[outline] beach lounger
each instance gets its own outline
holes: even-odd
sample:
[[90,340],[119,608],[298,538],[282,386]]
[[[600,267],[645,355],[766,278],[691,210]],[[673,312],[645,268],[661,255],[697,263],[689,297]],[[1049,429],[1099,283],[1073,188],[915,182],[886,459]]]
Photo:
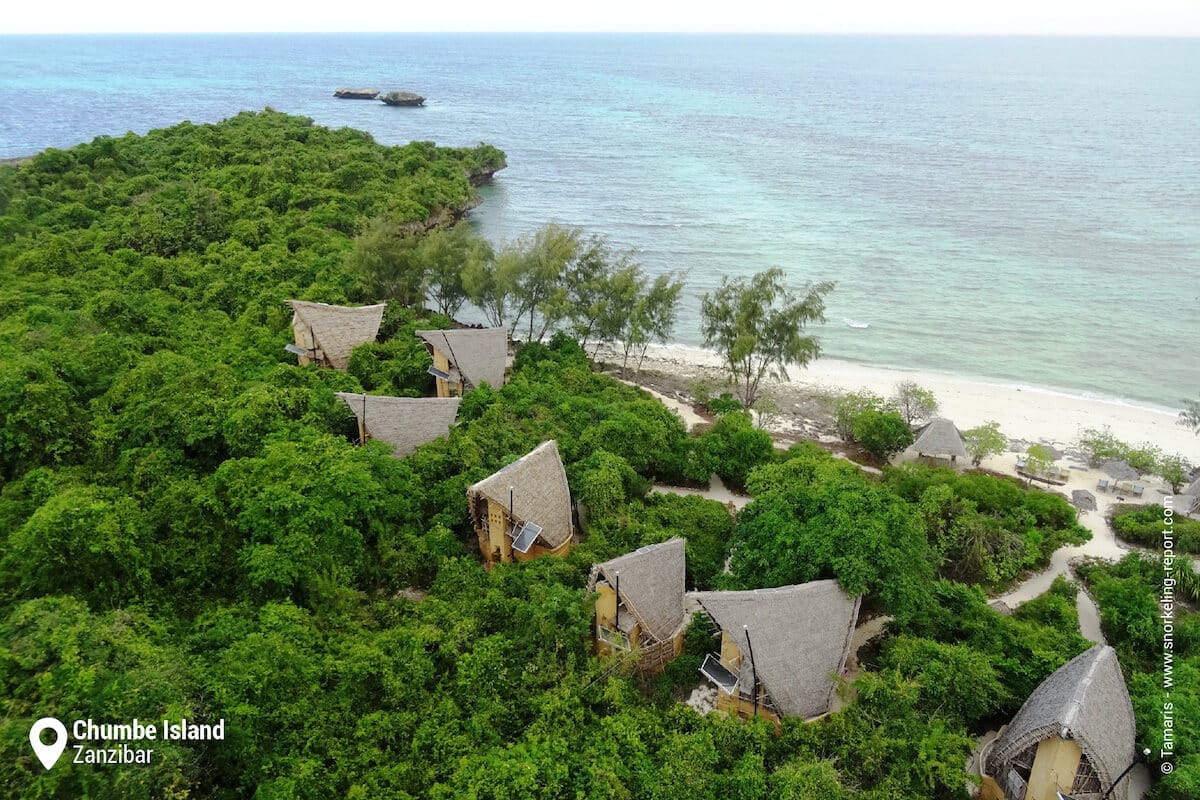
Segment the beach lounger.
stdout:
[[1016,469],[1025,469],[1027,464],[1026,458],[1019,457],[1016,461]]
[[1133,495],[1136,497],[1142,497],[1144,491],[1144,487],[1136,484],[1133,488]]
[[1109,487],[1109,481],[1106,479],[1099,479],[1096,488],[1100,491],[1107,492]]

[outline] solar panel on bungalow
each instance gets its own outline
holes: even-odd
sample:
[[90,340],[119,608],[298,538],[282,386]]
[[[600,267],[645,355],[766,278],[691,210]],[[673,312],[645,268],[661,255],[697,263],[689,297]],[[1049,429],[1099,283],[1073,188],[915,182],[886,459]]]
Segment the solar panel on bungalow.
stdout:
[[512,547],[519,552],[524,553],[528,552],[542,530],[541,526],[531,522],[524,522],[518,530],[514,539]]

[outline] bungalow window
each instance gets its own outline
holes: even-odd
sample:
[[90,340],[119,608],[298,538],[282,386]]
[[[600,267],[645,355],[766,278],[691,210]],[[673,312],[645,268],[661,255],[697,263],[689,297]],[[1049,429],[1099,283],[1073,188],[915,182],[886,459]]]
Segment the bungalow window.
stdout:
[[1071,794],[1077,797],[1089,794],[1099,795],[1101,791],[1100,779],[1093,768],[1088,758],[1085,754],[1081,759],[1073,782]]
[[1038,747],[1038,743],[1035,742],[1024,750],[1013,759],[1012,768],[1023,781],[1027,783],[1030,778]]
[[613,647],[624,650],[630,650],[631,646],[628,636],[623,632],[619,630],[602,626],[598,626],[598,635],[600,640]]

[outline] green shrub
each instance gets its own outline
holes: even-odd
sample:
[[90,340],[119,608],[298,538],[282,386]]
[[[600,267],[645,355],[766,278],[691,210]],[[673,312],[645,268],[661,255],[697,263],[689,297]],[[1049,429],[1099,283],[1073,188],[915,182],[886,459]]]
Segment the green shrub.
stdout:
[[[1110,523],[1117,535],[1124,539],[1147,547],[1158,548],[1162,546],[1164,528],[1164,507],[1157,504],[1147,505],[1119,504],[1112,507],[1110,514]],[[1171,529],[1174,536],[1174,547],[1177,552],[1192,553],[1200,553],[1200,521],[1189,519],[1177,513],[1173,515]]]
[[743,410],[742,403],[729,392],[723,392],[718,397],[710,399],[707,404],[708,409],[715,414],[722,415]]
[[886,461],[913,443],[914,439],[913,433],[899,412],[868,409],[858,414],[853,423],[853,433],[855,441],[876,458],[882,461]]
[[883,398],[869,391],[863,390],[855,393],[848,393],[838,400],[835,410],[835,422],[839,436],[845,441],[852,441],[854,437],[854,424],[858,417],[863,413],[869,410],[882,411],[885,407]]
[[768,433],[754,427],[749,414],[744,412],[725,413],[695,444],[697,451],[701,453],[709,471],[715,473],[730,487],[740,490],[744,488],[747,477],[752,469],[771,460],[774,450],[773,440]]

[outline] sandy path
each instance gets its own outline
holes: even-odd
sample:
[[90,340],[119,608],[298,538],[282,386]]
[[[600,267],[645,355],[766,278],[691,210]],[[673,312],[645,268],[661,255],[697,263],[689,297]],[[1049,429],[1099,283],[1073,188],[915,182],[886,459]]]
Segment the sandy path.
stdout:
[[718,476],[714,474],[711,478],[709,487],[704,489],[670,486],[663,484],[654,484],[651,493],[665,493],[686,496],[699,496],[718,501],[726,505],[732,504],[735,509],[740,509],[748,504],[752,500],[749,496],[736,494],[726,487]]

